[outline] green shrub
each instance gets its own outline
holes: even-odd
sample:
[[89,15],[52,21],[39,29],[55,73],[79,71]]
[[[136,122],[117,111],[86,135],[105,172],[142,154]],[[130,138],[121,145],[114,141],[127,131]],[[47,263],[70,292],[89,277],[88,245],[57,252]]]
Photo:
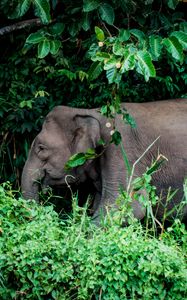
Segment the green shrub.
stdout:
[[85,300],[92,299],[101,299],[105,300],[122,299],[187,299],[187,274],[186,253],[182,251],[187,234],[186,229],[180,230],[175,228],[175,234],[180,233],[181,237],[180,246],[178,241],[173,238],[169,231],[160,240],[151,236],[146,232],[138,221],[124,228],[115,225],[111,226],[106,224],[100,227],[95,227],[86,215],[85,210],[73,205],[74,209],[72,217],[64,222],[54,210],[52,206],[39,206],[34,202],[21,199],[16,200],[11,190],[5,190],[1,185],[0,190],[0,291],[1,299],[56,299],[60,300],[77,299]]

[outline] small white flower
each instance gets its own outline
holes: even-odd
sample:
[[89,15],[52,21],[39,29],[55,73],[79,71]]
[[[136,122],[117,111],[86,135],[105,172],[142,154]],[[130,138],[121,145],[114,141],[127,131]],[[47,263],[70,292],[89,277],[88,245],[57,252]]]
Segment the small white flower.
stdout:
[[111,127],[111,123],[109,122],[107,122],[106,125],[107,128],[110,128]]
[[104,43],[101,41],[99,42],[98,43],[99,47],[103,47]]
[[115,130],[111,130],[110,133],[111,136],[114,134]]
[[121,63],[119,62],[116,63],[116,67],[117,69],[121,68]]

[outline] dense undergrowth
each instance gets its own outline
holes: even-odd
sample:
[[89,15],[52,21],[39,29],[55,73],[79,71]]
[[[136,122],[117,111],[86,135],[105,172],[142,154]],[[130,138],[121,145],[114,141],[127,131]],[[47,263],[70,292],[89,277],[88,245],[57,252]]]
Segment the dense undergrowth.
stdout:
[[56,213],[51,205],[38,205],[34,202],[16,198],[10,187],[0,186],[0,295],[2,300],[13,299],[50,299],[63,300],[78,299],[82,300],[95,299],[111,300],[132,299],[163,299],[168,300],[172,299],[181,300],[187,298],[187,265],[186,261],[187,245],[187,232],[179,220],[175,220],[172,226],[160,234],[155,234],[135,219],[126,227],[119,226],[115,218],[111,225],[111,215],[105,218],[100,227],[96,227],[87,215],[85,208],[79,208],[73,199],[73,213],[65,220]]

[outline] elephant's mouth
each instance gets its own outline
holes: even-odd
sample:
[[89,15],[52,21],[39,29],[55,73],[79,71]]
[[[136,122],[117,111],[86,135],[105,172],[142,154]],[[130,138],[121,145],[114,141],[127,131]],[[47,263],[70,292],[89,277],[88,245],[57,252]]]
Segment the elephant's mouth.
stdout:
[[44,189],[49,186],[52,187],[64,187],[62,188],[68,187],[73,184],[79,184],[79,178],[72,175],[68,174],[64,176],[59,178],[60,177],[51,176],[47,174],[45,174],[45,176],[42,181],[42,190],[44,187]]
[[90,208],[88,213],[92,215],[92,202],[96,193],[96,190],[91,180],[86,180],[86,182],[82,183],[78,180],[74,178],[70,177],[66,177],[70,180],[64,180],[58,179],[49,180],[51,181],[49,183],[47,179],[44,180],[40,190],[41,192],[40,197],[40,201],[48,201],[49,198],[49,202],[54,204],[57,211],[63,212],[70,212],[72,208],[72,195],[76,196],[79,204],[80,206],[84,206],[87,201],[89,201],[89,206]]
[[[80,181],[78,177],[75,177],[71,175],[67,175],[63,178],[55,178],[49,177],[46,173],[46,175],[41,182],[40,186],[39,187],[40,196],[44,197],[44,199],[49,197],[50,198],[56,198],[56,197],[60,198],[64,198],[68,199],[69,198],[71,203],[71,199],[72,193],[77,193],[80,189]],[[82,190],[84,189],[82,183]],[[82,191],[81,194],[82,196]],[[88,197],[88,192],[87,195]]]

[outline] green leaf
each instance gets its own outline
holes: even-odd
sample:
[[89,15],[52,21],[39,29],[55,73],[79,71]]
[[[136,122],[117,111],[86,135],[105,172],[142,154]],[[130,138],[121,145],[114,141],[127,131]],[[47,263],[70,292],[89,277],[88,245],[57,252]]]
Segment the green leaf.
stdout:
[[23,101],[21,101],[19,105],[21,109],[22,108],[26,107],[32,109],[32,102],[34,101],[30,100],[26,100],[28,101],[25,100]]
[[132,128],[136,128],[137,124],[136,126],[136,121],[135,120],[128,112],[124,112],[123,114],[123,118]]
[[115,81],[116,76],[117,72],[117,70],[115,66],[114,68],[108,69],[106,72],[106,76],[108,80],[109,84],[116,82]]
[[162,42],[162,38],[160,36],[152,35],[150,36],[149,37],[149,43],[152,57],[154,58],[152,59],[158,59],[161,53],[162,48],[163,46],[161,42]]
[[82,23],[77,23],[73,22],[69,24],[69,29],[68,27],[70,35],[74,37],[77,35],[80,30],[82,25],[80,24]]
[[117,41],[113,44],[113,53],[116,55],[122,56],[124,53],[124,48],[120,41],[119,40],[115,40]]
[[49,30],[52,35],[61,35],[65,28],[65,27],[64,23],[56,23],[50,27]]
[[110,25],[113,25],[115,17],[114,11],[112,7],[112,6],[107,3],[103,3],[99,6],[99,10],[101,18],[101,19]]
[[103,30],[96,26],[95,25],[95,30],[96,36],[99,41],[104,41],[105,37]]
[[119,37],[120,42],[124,42],[129,40],[130,36],[130,31],[129,30],[121,29],[120,28]]
[[90,18],[88,13],[87,12],[83,18],[82,27],[85,31],[88,31],[90,28]]
[[31,0],[22,0],[18,5],[19,16],[21,17],[22,16],[29,10],[31,4]]
[[52,40],[54,41],[50,41],[50,52],[52,55],[56,55],[58,52],[61,46],[61,42],[58,40]]
[[33,33],[28,36],[26,40],[26,43],[35,44],[37,44],[45,39],[44,33],[42,31],[38,31],[38,32]]
[[18,3],[17,8],[16,6],[14,10],[9,16],[9,18],[13,19],[16,18],[22,17],[29,9],[31,5],[31,0],[21,0],[16,2]]
[[127,169],[128,175],[132,174],[131,173],[131,168],[130,163],[127,156],[127,153],[123,144],[122,142],[121,144],[121,148],[123,159],[124,162]]
[[145,39],[145,35],[144,32],[140,31],[142,30],[135,29],[131,29],[130,32],[130,33],[136,37],[139,41],[141,41]]
[[122,139],[121,136],[120,132],[118,131],[116,131],[112,134],[111,143],[115,143],[113,144],[118,145],[120,144]]
[[184,57],[183,55],[183,51],[182,46],[179,42],[177,38],[175,36],[171,36],[171,37],[163,39],[163,43],[166,48],[166,49],[172,56],[174,58],[177,60],[182,61]]
[[108,105],[102,105],[102,107],[100,109],[100,113],[103,115],[107,116],[108,112]]
[[98,141],[98,145],[105,146],[106,144],[104,140],[103,139],[99,139]]
[[68,169],[69,169],[77,167],[83,165],[87,160],[96,158],[97,156],[96,151],[95,153],[95,149],[90,148],[84,153],[79,153],[75,154],[72,156],[70,158],[67,162],[65,166],[66,171]]
[[76,73],[74,73],[66,69],[61,69],[57,72],[61,75],[64,75],[69,79],[72,81],[74,79],[76,79],[77,75],[76,77]]
[[147,169],[146,174],[151,175],[157,171],[164,162],[168,161],[168,159],[164,156],[160,154],[153,163],[152,163],[150,168],[148,168],[148,171]]
[[175,31],[171,33],[171,36],[173,36],[177,38],[179,42],[184,48],[185,50],[187,47],[187,33],[186,33],[182,31]]
[[143,75],[146,81],[148,81],[150,77],[155,77],[156,75],[155,67],[154,66],[152,62],[150,54],[145,50],[141,50],[136,53],[137,67],[137,72],[138,72]]
[[33,130],[33,123],[30,121],[25,121],[21,126],[21,133],[23,133],[27,131],[30,132]]
[[123,73],[127,71],[132,70],[135,68],[135,55],[130,52],[129,49],[125,49],[124,54],[124,60],[122,64],[121,71]]
[[104,62],[104,70],[108,70],[116,66],[117,61],[118,62],[116,58],[113,57],[109,59]]
[[98,43],[93,43],[90,47],[88,51],[89,58],[90,56],[92,60],[93,61],[97,61],[96,54],[99,49],[100,49]]
[[49,1],[47,0],[33,0],[32,2],[34,6],[36,14],[41,20],[44,24],[46,24],[50,22],[51,20],[50,12],[50,8]]
[[85,153],[76,153],[78,154],[74,154],[73,157],[72,155],[65,165],[65,169],[69,169],[77,167],[84,164],[86,161]]
[[97,52],[95,57],[97,61],[101,61],[101,62],[109,59],[110,57],[110,55],[106,52]]
[[46,39],[42,41],[38,44],[38,58],[43,58],[47,56],[49,54],[50,50],[50,44],[49,40]]
[[83,7],[83,11],[85,12],[89,12],[94,10],[97,9],[100,4],[100,2],[96,0],[84,0]]
[[174,10],[175,10],[175,9],[179,2],[179,0],[167,0],[167,3],[168,7]]
[[88,159],[93,159],[97,157],[97,155],[95,151],[95,149],[91,148],[87,149],[87,151],[85,153],[85,157],[88,161]]
[[95,62],[91,64],[93,65],[91,65],[89,70],[88,71],[89,80],[91,81],[99,77],[99,76],[102,72],[103,70],[102,63],[98,61]]
[[88,74],[85,72],[81,70],[77,72],[78,74],[79,79],[82,81],[86,78],[87,80],[88,78]]
[[171,30],[172,27],[173,29],[173,23],[171,22],[171,18],[168,18],[170,17],[166,15],[162,13],[163,14],[159,14],[159,18],[164,29],[167,30]]
[[181,31],[185,33],[187,33],[187,22],[183,21],[185,22],[180,22],[179,26],[180,30]]
[[55,10],[59,1],[60,0],[54,0],[50,1],[52,2],[52,9]]

